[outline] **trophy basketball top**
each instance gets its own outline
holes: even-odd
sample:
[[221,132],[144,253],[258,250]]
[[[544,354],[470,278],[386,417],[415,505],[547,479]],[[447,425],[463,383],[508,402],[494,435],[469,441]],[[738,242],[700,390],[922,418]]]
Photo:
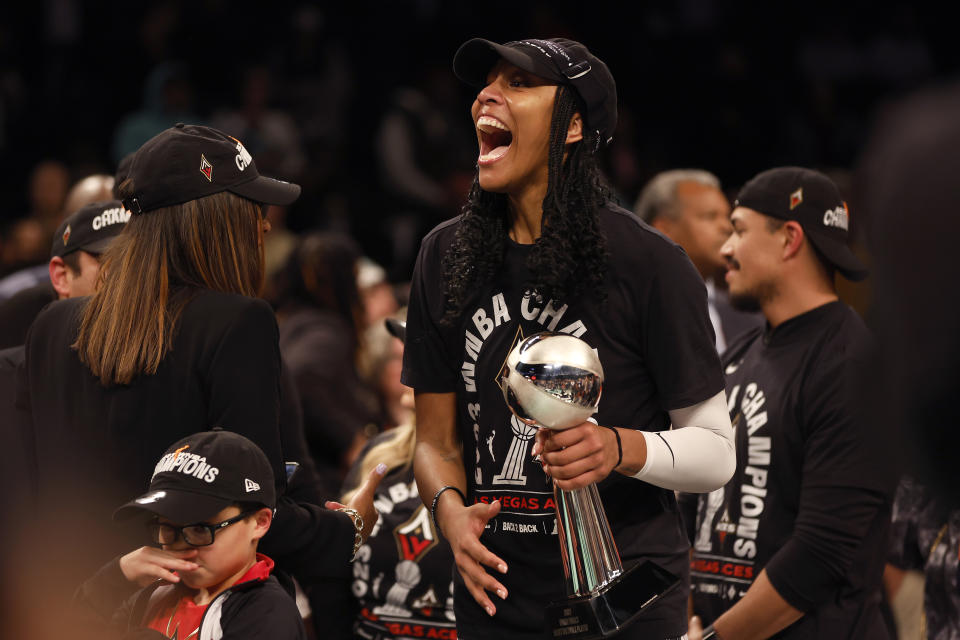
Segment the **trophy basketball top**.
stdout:
[[602,366],[596,353],[585,341],[567,334],[542,332],[528,337],[517,344],[508,357],[502,380],[502,387],[506,404],[522,423],[559,430],[566,429],[582,423],[596,411],[600,399],[604,377]]

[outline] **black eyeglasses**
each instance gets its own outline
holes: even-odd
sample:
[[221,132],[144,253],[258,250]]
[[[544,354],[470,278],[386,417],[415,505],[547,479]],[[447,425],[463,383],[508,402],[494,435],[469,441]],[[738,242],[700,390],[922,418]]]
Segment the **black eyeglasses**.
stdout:
[[199,523],[181,526],[177,526],[166,523],[152,522],[148,524],[151,540],[155,543],[165,545],[173,545],[181,536],[188,545],[195,546],[208,546],[213,544],[216,532],[241,520],[255,512],[247,511],[221,522],[212,524],[204,523]]

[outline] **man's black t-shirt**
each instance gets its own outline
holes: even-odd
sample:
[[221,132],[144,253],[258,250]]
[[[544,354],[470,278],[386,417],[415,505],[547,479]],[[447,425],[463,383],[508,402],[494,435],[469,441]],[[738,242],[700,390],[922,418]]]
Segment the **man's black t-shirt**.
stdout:
[[879,589],[888,529],[894,479],[889,466],[880,463],[877,440],[858,416],[862,375],[871,348],[868,330],[854,311],[840,302],[832,302],[792,318],[771,332],[758,328],[746,333],[724,353],[728,405],[735,430],[738,467],[727,486],[700,497],[693,540],[691,578],[695,612],[708,624],[736,603],[764,568],[778,594],[806,615],[774,638],[885,638],[886,632],[879,609]]
[[[490,522],[480,540],[509,564],[508,574],[496,576],[510,592],[507,601],[497,600],[497,615],[492,619],[473,601],[456,572],[456,615],[461,638],[502,638],[506,629],[514,637],[541,637],[546,603],[566,596],[556,531],[552,484],[530,454],[535,429],[515,420],[504,402],[499,381],[503,364],[516,342],[540,331],[561,331],[581,338],[597,350],[606,378],[597,418],[599,424],[653,431],[669,429],[668,410],[690,406],[710,398],[724,387],[707,308],[705,286],[681,248],[618,206],[601,209],[599,219],[610,257],[604,284],[608,298],[602,305],[590,294],[561,303],[529,295],[526,259],[533,247],[507,241],[503,263],[493,282],[479,290],[454,326],[440,325],[443,309],[441,259],[454,238],[458,223],[449,221],[436,227],[423,241],[413,277],[402,380],[418,392],[457,393],[458,432],[462,445],[470,502],[501,500],[501,514]],[[598,487],[625,566],[642,559],[651,559],[686,580],[688,548],[673,492],[613,472]],[[637,621],[622,637],[666,638],[686,633],[686,589],[677,589]]]

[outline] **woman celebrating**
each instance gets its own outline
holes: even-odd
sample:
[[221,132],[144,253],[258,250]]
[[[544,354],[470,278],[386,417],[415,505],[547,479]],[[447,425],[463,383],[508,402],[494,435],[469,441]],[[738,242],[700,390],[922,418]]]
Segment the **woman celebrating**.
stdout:
[[[84,557],[66,565],[80,572],[120,551],[107,525],[113,504],[147,478],[168,442],[217,426],[242,434],[257,443],[270,459],[280,491],[286,485],[284,446],[278,427],[280,368],[277,325],[269,305],[256,297],[264,281],[263,234],[270,229],[261,212],[266,204],[288,205],[299,196],[299,186],[260,176],[252,158],[240,142],[214,129],[180,124],[153,137],[134,155],[118,192],[132,215],[125,229],[104,256],[100,286],[93,296],[49,306],[33,325],[26,346],[25,387],[33,432],[36,490],[43,513],[66,517],[72,531],[87,544]],[[275,529],[264,543],[280,565],[296,563],[300,577],[344,570],[356,544],[377,519],[371,507],[363,513],[366,531],[357,512],[341,514],[295,504],[288,498],[279,500]]]
[[[649,558],[679,576],[688,576],[687,545],[673,490],[708,491],[724,485],[735,467],[732,435],[702,280],[681,249],[611,201],[601,182],[596,153],[610,140],[616,123],[616,88],[607,66],[579,43],[562,39],[517,41],[503,45],[474,38],[457,50],[454,73],[480,90],[470,110],[480,144],[476,177],[461,217],[437,226],[423,241],[412,281],[403,380],[416,391],[417,433],[415,472],[420,494],[452,548],[456,563],[455,607],[459,637],[467,639],[542,638],[546,603],[566,596],[554,521],[552,486],[575,490],[596,481],[625,566]],[[560,331],[580,337],[597,350],[607,376],[596,420],[562,432],[540,432],[512,418],[499,386],[501,368],[514,344],[539,331]],[[686,632],[686,591],[679,588],[654,604],[620,638],[678,638]]]

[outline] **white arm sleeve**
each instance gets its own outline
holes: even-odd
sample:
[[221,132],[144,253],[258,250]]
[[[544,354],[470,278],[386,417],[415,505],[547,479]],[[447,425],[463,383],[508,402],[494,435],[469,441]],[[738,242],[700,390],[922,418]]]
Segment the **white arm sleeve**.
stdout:
[[706,493],[721,487],[732,477],[736,467],[734,435],[726,405],[725,392],[721,391],[709,399],[692,406],[669,411],[672,424],[671,430],[660,432],[641,432],[646,440],[647,456],[645,466],[633,477],[663,488],[694,493]]

